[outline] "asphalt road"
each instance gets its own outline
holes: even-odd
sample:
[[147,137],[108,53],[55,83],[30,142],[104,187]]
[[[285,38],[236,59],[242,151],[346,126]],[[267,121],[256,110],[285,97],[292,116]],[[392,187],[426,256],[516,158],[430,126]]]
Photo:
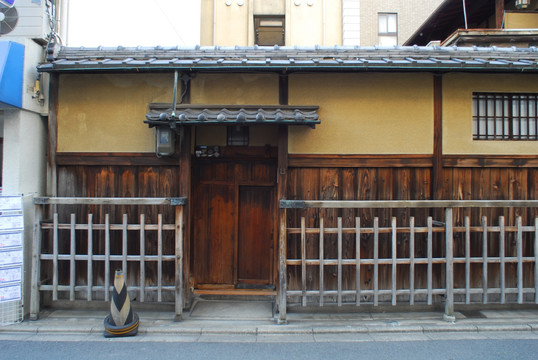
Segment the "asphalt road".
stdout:
[[20,359],[150,359],[292,359],[396,359],[400,360],[443,359],[536,359],[538,355],[538,340],[524,339],[489,340],[460,340],[402,341],[335,342],[313,343],[248,343],[238,342],[224,343],[210,342],[206,343],[170,342],[140,342],[111,339],[107,341],[20,341],[14,340],[0,341],[0,358],[13,360]]

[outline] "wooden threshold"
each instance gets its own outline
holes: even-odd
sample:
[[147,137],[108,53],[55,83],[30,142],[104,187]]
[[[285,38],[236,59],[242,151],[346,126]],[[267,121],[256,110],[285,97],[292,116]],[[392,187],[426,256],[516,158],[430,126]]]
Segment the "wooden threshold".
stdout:
[[196,295],[223,295],[244,296],[276,296],[276,291],[271,289],[194,289],[193,293]]

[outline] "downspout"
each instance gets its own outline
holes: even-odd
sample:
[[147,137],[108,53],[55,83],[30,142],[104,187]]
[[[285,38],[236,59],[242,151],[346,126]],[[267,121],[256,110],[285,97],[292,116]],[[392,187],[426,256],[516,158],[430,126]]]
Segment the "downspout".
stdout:
[[467,15],[466,10],[466,1],[464,0],[462,0],[463,4],[462,3],[463,7],[463,11],[465,24],[465,29],[468,29]]

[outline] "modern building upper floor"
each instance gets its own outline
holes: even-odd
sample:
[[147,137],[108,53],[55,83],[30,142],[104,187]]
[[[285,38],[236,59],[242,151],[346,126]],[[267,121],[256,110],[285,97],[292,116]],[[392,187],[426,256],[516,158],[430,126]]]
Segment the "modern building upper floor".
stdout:
[[364,46],[380,45],[385,46],[401,45],[426,19],[440,4],[442,0],[418,0],[407,2],[392,0],[369,1],[361,0],[202,0],[200,45],[205,46],[257,46],[311,46],[315,45],[326,46],[342,45],[347,46],[359,45]]

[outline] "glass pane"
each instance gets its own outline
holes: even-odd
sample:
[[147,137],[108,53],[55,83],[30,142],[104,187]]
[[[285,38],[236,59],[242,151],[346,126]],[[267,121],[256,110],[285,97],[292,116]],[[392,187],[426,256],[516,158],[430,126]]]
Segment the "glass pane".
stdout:
[[387,17],[388,18],[387,23],[387,31],[391,33],[396,33],[397,31],[397,15],[395,14],[388,14]]
[[387,33],[388,26],[387,21],[388,23],[387,17],[385,14],[381,14],[380,16],[379,14],[379,34]]

